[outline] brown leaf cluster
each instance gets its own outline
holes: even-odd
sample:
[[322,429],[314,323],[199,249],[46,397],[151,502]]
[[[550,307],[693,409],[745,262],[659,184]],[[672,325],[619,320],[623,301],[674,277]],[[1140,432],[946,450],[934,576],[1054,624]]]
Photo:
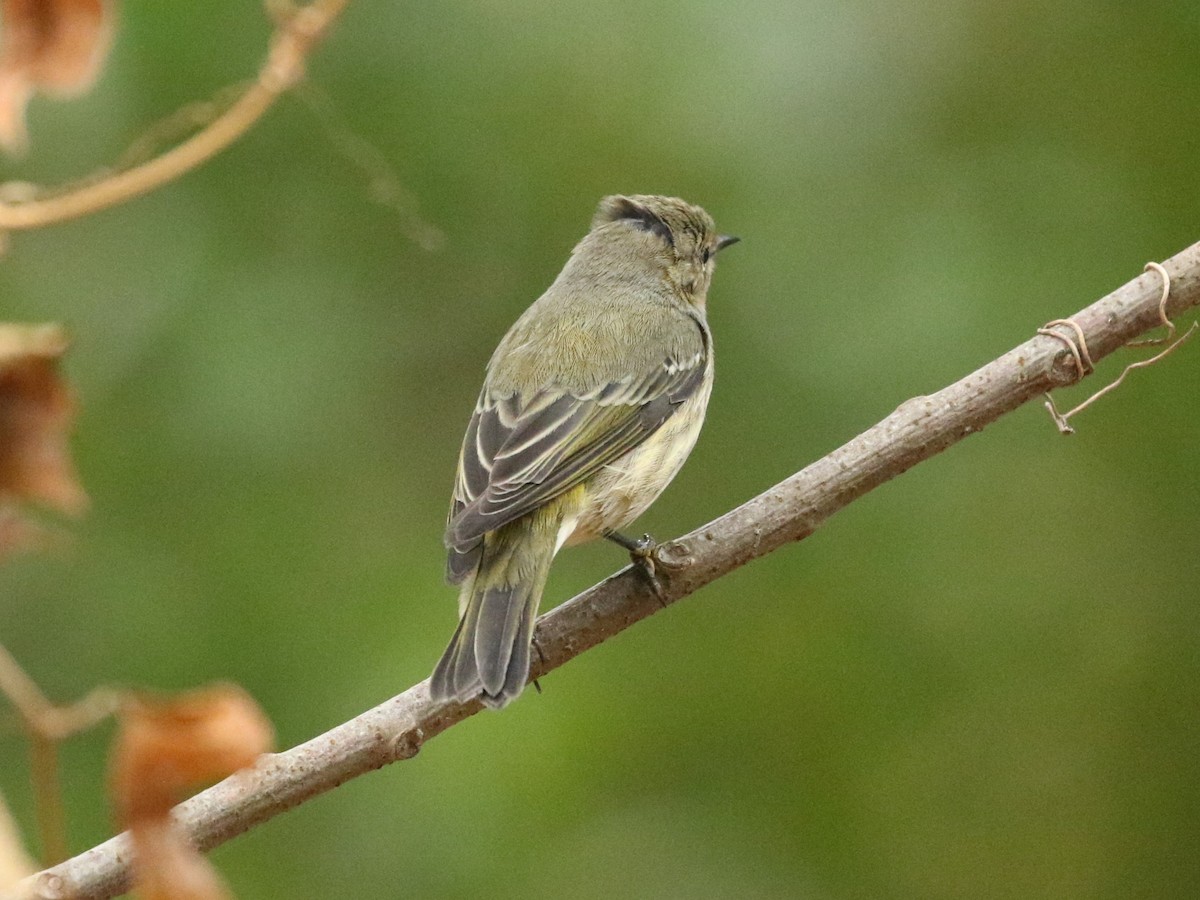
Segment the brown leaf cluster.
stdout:
[[87,507],[87,497],[79,483],[69,453],[68,438],[75,410],[74,396],[58,372],[58,362],[68,343],[62,330],[56,326],[26,326],[0,323],[0,558],[38,543],[45,536],[17,513],[23,503],[39,503],[71,515],[80,515]]
[[214,781],[253,764],[257,757],[271,748],[274,729],[255,702],[236,685],[218,685],[166,699],[132,698],[122,707],[110,771],[114,805],[121,823],[129,828],[136,852],[134,881],[143,900],[225,900],[231,896],[214,869],[194,847],[169,814],[173,805],[199,783]]
[[25,109],[35,91],[67,96],[87,90],[95,80],[111,43],[113,10],[109,0],[0,0],[0,142],[11,152],[24,150],[27,144]]

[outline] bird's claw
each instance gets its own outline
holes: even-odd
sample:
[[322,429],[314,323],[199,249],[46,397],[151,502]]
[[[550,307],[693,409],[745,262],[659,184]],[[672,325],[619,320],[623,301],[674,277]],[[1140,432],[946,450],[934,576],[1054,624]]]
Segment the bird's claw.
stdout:
[[[647,532],[637,539],[632,539],[613,531],[605,536],[629,551],[631,560],[645,575],[656,598],[663,607],[667,605],[666,593],[659,577],[659,565],[661,561],[658,555],[660,544]],[[668,569],[669,565],[664,564],[661,568]]]
[[656,598],[664,608],[667,604],[665,590],[659,577],[657,552],[659,545],[650,534],[646,533],[632,543],[630,550],[630,557],[634,564],[638,565],[645,575]]

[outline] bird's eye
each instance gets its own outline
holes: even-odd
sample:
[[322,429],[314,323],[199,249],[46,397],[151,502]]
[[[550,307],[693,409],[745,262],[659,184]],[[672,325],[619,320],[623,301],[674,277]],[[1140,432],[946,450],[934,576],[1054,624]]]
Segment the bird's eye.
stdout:
[[706,265],[709,260],[711,254],[709,249],[705,248],[702,252],[702,262]]

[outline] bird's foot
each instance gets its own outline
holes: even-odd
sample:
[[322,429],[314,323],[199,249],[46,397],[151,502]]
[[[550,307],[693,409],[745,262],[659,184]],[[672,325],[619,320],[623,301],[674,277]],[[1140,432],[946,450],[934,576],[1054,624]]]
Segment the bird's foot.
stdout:
[[605,537],[623,547],[629,552],[632,561],[645,575],[656,598],[664,608],[667,604],[666,595],[658,571],[658,551],[659,545],[650,534],[646,533],[636,540],[614,531],[609,533]]

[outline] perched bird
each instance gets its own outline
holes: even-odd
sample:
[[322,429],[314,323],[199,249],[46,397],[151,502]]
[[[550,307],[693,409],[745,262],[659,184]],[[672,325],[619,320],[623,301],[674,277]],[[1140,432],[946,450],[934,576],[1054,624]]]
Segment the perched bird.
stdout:
[[533,626],[552,559],[562,546],[605,536],[634,551],[648,548],[615,533],[643,512],[674,477],[694,446],[703,421],[713,382],[713,352],[705,305],[716,253],[739,239],[718,234],[708,213],[675,197],[632,195],[603,198],[589,230],[549,289],[516,321],[494,352],[462,445],[445,536],[448,582],[461,586],[459,625],[432,676],[431,693],[436,700],[479,700],[496,709],[518,697],[528,679]]

